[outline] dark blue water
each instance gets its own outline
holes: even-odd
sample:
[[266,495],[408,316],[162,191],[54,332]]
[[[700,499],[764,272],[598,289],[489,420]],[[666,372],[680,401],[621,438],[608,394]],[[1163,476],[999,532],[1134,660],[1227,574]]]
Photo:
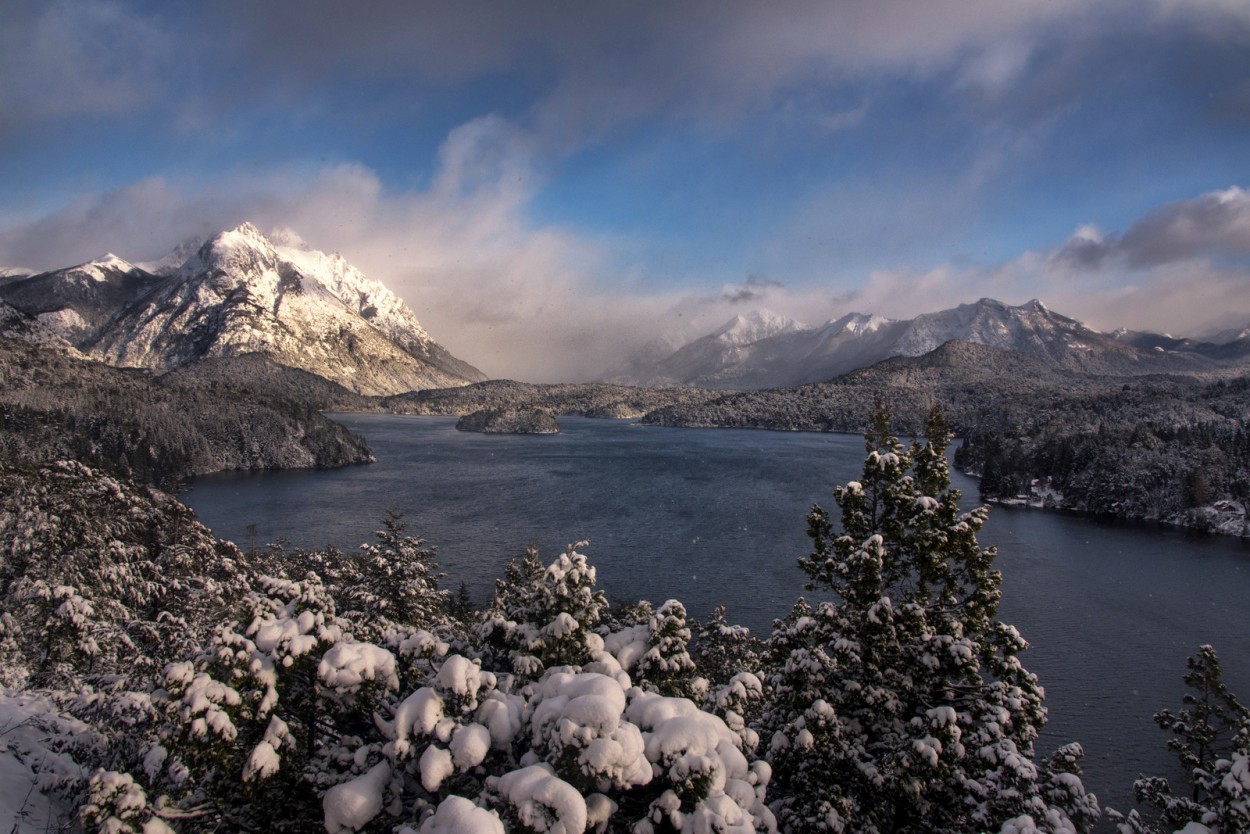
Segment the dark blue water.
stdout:
[[[856,436],[644,427],[624,422],[563,418],[560,436],[493,436],[456,432],[453,419],[340,414],[335,418],[368,439],[379,461],[373,465],[332,471],[225,474],[197,480],[182,497],[218,535],[248,545],[252,523],[258,544],[282,537],[299,546],[352,548],[369,539],[388,507],[402,511],[412,531],[436,546],[448,588],[465,581],[479,604],[486,601],[504,566],[532,541],[551,559],[570,542],[590,539],[585,551],[598,569],[599,584],[613,599],[682,599],[693,616],[704,617],[718,602],[728,605],[729,617],[763,636],[804,590],[796,559],[808,551],[804,517],[814,501],[832,509],[831,488],[860,475],[864,441]],[[1051,719],[1041,746],[1045,751],[1072,739],[1085,745],[1086,783],[1115,808],[1131,808],[1131,782],[1139,773],[1175,775],[1163,734],[1150,719],[1163,706],[1179,707],[1186,658],[1203,642],[1215,645],[1234,691],[1250,697],[1250,546],[1241,541],[1143,525],[1108,523],[1028,509],[994,508],[981,540],[1001,548],[997,565],[1004,575],[1001,618],[1017,626],[1033,646],[1023,660],[1046,687]],[[955,484],[975,499],[975,481],[956,475]]]

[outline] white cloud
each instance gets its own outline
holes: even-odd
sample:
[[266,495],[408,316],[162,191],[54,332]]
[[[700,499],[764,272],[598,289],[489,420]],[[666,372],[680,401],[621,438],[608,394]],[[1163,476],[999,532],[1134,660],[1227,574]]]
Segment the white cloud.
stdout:
[[206,184],[173,183],[157,178],[82,199],[52,215],[0,232],[0,264],[27,264],[40,270],[68,266],[111,251],[134,262],[157,258],[191,234],[205,235],[249,219],[266,229],[290,227],[314,247],[338,252],[402,296],[438,341],[493,376],[548,381],[592,378],[620,361],[621,357],[672,324],[667,315],[677,298],[664,295],[638,295],[601,289],[595,279],[614,272],[605,244],[557,227],[535,227],[525,217],[537,175],[527,163],[523,142],[500,120],[489,118],[467,124],[450,133],[440,154],[440,167],[427,190],[388,193],[375,173],[357,164],[314,169],[293,167],[263,175],[241,174]]

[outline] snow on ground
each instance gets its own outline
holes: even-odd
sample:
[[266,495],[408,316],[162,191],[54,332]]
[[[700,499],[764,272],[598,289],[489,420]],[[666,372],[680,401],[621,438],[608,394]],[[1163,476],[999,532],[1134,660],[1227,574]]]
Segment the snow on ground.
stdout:
[[89,775],[61,748],[71,740],[91,744],[95,736],[87,725],[61,714],[50,700],[40,695],[3,690],[0,694],[0,832],[7,834],[34,834],[59,829],[60,825],[77,821],[72,804],[57,797],[56,788],[80,786]]

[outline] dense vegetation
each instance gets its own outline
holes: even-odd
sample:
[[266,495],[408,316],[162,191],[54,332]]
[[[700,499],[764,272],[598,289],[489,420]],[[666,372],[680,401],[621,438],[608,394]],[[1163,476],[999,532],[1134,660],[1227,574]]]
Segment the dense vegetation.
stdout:
[[456,425],[457,430],[493,434],[554,434],[559,432],[559,426],[554,416],[548,411],[534,408],[519,408],[517,409],[488,409],[474,412],[460,418]]
[[279,366],[260,356],[211,361],[157,378],[145,371],[120,369],[80,359],[20,341],[0,338],[0,463],[36,464],[57,459],[71,459],[169,489],[190,476],[228,469],[332,467],[372,460],[366,442],[319,413],[326,406],[356,407],[365,401],[314,375]]
[[981,495],[988,500],[1023,500],[1103,515],[1160,521],[1239,535],[1249,535],[1247,505],[1250,489],[1250,376],[1211,380],[1180,376],[1108,378],[1061,372],[1028,357],[966,343],[950,342],[925,357],[893,359],[829,382],[786,389],[742,393],[656,410],[641,421],[653,425],[735,427],[812,431],[859,431],[870,422],[875,402],[884,401],[891,407],[895,431],[918,434],[929,407],[940,404],[965,442],[955,458],[958,466],[981,477]]
[[605,384],[532,384],[502,379],[455,388],[423,390],[381,399],[380,404],[384,410],[401,414],[459,416],[482,410],[523,409],[540,409],[552,414],[621,419],[635,419],[659,408],[677,404],[700,403],[720,396],[720,392],[688,388],[653,389]]
[[1008,416],[997,429],[976,427],[969,430],[963,447],[956,454],[956,464],[981,476],[980,489],[984,498],[1010,500],[1019,498],[1100,515],[1156,520],[1247,536],[1247,502],[1250,498],[1250,378],[1208,383],[1185,379],[1145,379],[1095,394],[1079,394],[1002,409]]

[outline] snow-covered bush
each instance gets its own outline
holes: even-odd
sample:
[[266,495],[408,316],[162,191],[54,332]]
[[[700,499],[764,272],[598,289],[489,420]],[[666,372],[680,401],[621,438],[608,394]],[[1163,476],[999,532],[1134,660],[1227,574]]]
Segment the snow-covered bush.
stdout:
[[665,695],[689,697],[695,694],[694,676],[696,667],[689,651],[692,637],[684,606],[679,600],[669,599],[647,619],[647,648],[630,673],[637,684]]
[[220,826],[247,828],[320,824],[323,810],[314,793],[355,777],[373,763],[360,739],[373,733],[372,716],[384,698],[399,687],[395,656],[382,647],[346,639],[332,602],[315,573],[299,582],[263,576],[261,592],[248,598],[246,626],[233,621],[218,626],[206,651],[194,660],[170,664],[153,699],[166,716],[159,740],[169,754],[151,780],[187,807],[207,802],[213,811],[191,827]]
[[594,631],[608,606],[604,594],[595,589],[595,569],[577,549],[587,544],[580,541],[546,567],[541,563],[537,549],[531,546],[524,557],[509,564],[503,580],[497,581],[495,597],[489,610],[474,630],[477,643],[495,665],[524,681],[537,680],[547,668],[569,665],[579,666],[590,661],[594,652],[602,648],[601,641]]
[[139,487],[73,461],[61,461],[33,471],[0,470],[0,660],[0,684],[48,686],[74,690],[86,683],[118,685],[126,680],[141,681],[195,646],[201,634],[244,593],[250,574],[242,554],[232,544],[216,541],[187,508],[155,489]]

